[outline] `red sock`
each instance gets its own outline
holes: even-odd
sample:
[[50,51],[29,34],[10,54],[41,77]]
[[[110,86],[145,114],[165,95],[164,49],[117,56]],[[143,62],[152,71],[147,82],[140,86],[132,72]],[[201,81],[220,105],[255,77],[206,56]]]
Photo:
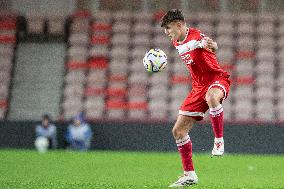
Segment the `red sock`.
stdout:
[[212,108],[210,108],[210,117],[212,125],[213,130],[214,132],[215,138],[222,138],[223,136],[223,129],[224,125],[223,120],[223,108],[221,104],[216,107]]
[[176,141],[178,148],[178,150],[181,156],[182,162],[183,167],[184,171],[194,171],[194,168],[192,158],[192,143],[189,136],[188,135],[182,139]]

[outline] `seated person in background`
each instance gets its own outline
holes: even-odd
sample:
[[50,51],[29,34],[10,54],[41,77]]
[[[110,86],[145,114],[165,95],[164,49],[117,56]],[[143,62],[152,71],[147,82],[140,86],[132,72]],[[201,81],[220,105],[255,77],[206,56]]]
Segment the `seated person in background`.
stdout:
[[46,114],[42,116],[42,120],[41,124],[37,125],[36,128],[35,133],[36,131],[36,138],[40,137],[44,137],[48,139],[49,143],[49,148],[53,148],[53,149],[57,148],[57,136],[56,127],[55,125],[51,123],[51,120],[49,115]]
[[68,127],[66,135],[66,139],[69,144],[70,149],[83,151],[87,151],[90,147],[92,136],[93,134],[90,127],[88,123],[85,122],[83,113],[80,113],[74,117],[73,120],[73,124],[70,124]]

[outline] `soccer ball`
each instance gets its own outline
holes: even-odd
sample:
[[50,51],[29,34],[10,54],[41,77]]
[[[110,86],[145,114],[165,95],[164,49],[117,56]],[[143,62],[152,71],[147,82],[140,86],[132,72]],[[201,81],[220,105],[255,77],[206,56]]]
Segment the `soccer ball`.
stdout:
[[144,66],[148,72],[159,72],[163,70],[166,67],[167,63],[167,57],[165,53],[160,49],[150,49],[145,55],[143,59],[143,62]]
[[35,141],[35,146],[38,151],[38,152],[43,153],[44,153],[48,150],[49,142],[47,138],[42,136],[38,137],[37,138]]

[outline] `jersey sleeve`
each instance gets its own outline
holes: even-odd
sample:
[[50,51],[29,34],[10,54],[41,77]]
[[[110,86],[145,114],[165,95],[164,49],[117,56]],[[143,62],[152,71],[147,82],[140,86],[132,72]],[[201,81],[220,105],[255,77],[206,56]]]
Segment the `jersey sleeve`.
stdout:
[[206,45],[206,40],[203,39],[208,36],[206,36],[206,35],[199,30],[197,30],[198,32],[198,41],[200,41],[200,48],[204,48],[205,43]]

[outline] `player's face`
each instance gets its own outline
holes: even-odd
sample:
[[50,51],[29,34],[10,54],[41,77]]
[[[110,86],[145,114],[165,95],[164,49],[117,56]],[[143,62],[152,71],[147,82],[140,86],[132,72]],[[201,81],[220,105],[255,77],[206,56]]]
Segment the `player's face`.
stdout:
[[165,27],[165,34],[171,38],[171,40],[178,40],[180,37],[182,32],[180,31],[182,31],[181,28],[182,26],[180,22],[172,22],[168,24]]
[[49,123],[49,120],[47,119],[43,119],[42,121],[42,125],[45,127],[47,127]]
[[74,123],[76,126],[80,126],[81,123],[80,120],[76,119],[75,121],[74,119]]

